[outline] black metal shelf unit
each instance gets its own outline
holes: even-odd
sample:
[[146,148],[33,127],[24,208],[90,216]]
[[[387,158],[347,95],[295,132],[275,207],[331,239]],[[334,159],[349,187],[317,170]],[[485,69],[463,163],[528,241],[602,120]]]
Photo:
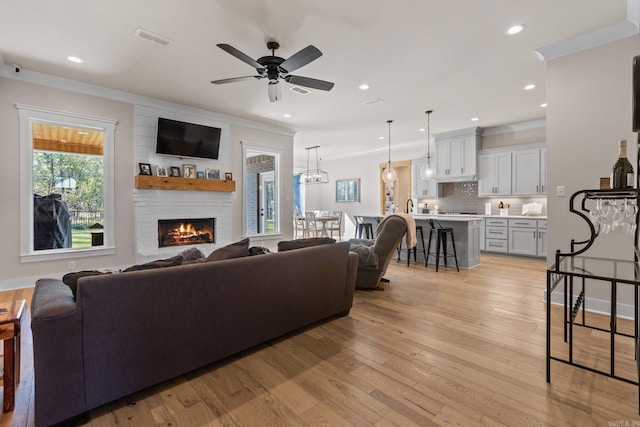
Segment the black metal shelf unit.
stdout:
[[[639,212],[635,213],[634,248],[634,261],[626,261],[584,256],[585,252],[591,247],[600,233],[600,229],[589,217],[594,201],[621,200],[633,201],[637,207],[640,200],[640,193],[636,188],[624,190],[582,190],[573,194],[570,199],[570,211],[583,219],[588,225],[590,232],[588,239],[577,241],[572,239],[570,243],[570,252],[564,253],[558,250],[555,255],[555,262],[547,271],[547,282],[546,379],[550,384],[551,376],[551,360],[558,361],[639,386],[640,381],[618,375],[616,371],[616,335],[634,338],[636,363],[639,375],[640,371],[639,297],[640,279],[638,244],[638,224]],[[576,361],[574,357],[574,327],[590,328],[610,334],[609,369],[605,371]],[[610,321],[608,329],[588,323],[586,317],[586,302],[587,280],[597,283],[601,282],[610,286]],[[551,336],[552,324],[551,309],[552,293],[562,284],[564,299],[563,306],[564,310],[563,321],[564,342],[568,344],[565,357],[553,356],[551,350]],[[617,305],[618,285],[632,286],[634,290],[634,334],[619,332],[617,322],[618,316]],[[639,393],[639,411],[640,409],[640,391]]]

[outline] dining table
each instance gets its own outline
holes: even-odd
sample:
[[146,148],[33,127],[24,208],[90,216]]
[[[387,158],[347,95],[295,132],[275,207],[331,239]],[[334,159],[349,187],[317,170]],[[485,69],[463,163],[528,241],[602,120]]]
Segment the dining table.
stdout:
[[324,215],[322,216],[317,216],[316,215],[315,220],[321,223],[322,225],[321,231],[322,237],[329,237],[328,231],[327,228],[327,223],[331,222],[332,221],[338,221],[339,217],[338,216]]

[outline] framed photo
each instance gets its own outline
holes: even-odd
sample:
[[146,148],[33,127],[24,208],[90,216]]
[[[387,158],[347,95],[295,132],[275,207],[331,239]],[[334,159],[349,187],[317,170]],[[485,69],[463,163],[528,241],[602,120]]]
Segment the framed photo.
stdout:
[[205,172],[206,178],[206,179],[219,180],[220,178],[220,171],[217,169],[206,168],[206,174]]
[[360,179],[359,178],[355,179],[342,179],[336,180],[336,202],[360,202]]
[[160,177],[166,177],[167,175],[167,168],[164,166],[156,166],[156,175]]
[[171,166],[170,169],[171,177],[181,177],[180,168],[176,166]]
[[225,175],[225,181],[233,181],[233,177],[231,172],[226,172]]
[[202,171],[197,171],[197,178],[200,179],[204,179],[204,172]]
[[182,177],[185,178],[196,178],[196,165],[192,164],[183,164],[182,167]]
[[152,175],[152,171],[151,166],[149,163],[139,163],[140,176],[141,175]]

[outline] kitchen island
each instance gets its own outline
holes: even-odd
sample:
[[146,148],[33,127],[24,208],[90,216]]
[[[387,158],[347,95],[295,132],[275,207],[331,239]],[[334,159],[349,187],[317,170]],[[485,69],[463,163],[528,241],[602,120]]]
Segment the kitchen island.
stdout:
[[[430,227],[429,219],[433,219],[443,227],[448,227],[453,229],[454,240],[456,248],[458,264],[460,268],[472,268],[480,263],[480,255],[481,229],[483,225],[483,217],[479,215],[457,214],[445,215],[447,214],[412,214],[416,222],[416,226],[422,226],[425,240],[425,249],[429,244]],[[449,266],[455,266],[454,260],[450,257],[447,261]],[[431,241],[431,252],[435,253],[435,241]],[[435,266],[435,257],[430,257],[429,262]],[[453,252],[449,243],[448,248],[449,252]],[[440,265],[443,267],[444,263],[441,257]],[[417,245],[422,245],[419,241]]]

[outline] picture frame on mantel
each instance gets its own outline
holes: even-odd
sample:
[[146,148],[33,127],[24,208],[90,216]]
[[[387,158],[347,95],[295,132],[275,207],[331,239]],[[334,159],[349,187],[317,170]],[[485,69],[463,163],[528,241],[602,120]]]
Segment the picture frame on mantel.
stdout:
[[152,175],[152,171],[151,166],[149,163],[139,163],[140,176],[141,175],[146,175],[150,176]]
[[183,164],[182,167],[182,176],[185,178],[196,178],[196,165],[192,164]]
[[170,169],[171,177],[181,177],[181,175],[180,168],[177,166],[171,166]]
[[336,180],[336,202],[360,202],[360,178],[355,178],[351,179],[340,179]]

